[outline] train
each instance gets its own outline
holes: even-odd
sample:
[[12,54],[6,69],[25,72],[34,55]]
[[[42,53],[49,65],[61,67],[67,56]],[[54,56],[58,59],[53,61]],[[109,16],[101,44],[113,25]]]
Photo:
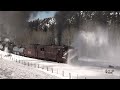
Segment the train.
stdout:
[[9,51],[9,53],[11,53],[22,56],[32,58],[43,60],[56,62],[61,63],[66,63],[67,61],[67,55],[68,55],[67,53],[69,48],[71,48],[70,46],[62,45],[61,46],[57,45],[44,45],[36,44],[32,44],[25,46],[20,46],[20,45],[18,46],[14,44],[9,42],[8,44],[1,43],[1,45],[2,45],[4,46],[0,48],[3,52],[5,46],[6,47],[8,47]]
[[46,45],[32,44],[34,45],[30,45],[26,47],[25,48],[23,51],[24,52],[20,54],[23,56],[33,58],[40,59],[44,60],[57,62],[60,63],[66,63],[67,61],[67,53],[65,56],[65,52],[66,54],[68,50],[68,46],[64,46],[50,45]]

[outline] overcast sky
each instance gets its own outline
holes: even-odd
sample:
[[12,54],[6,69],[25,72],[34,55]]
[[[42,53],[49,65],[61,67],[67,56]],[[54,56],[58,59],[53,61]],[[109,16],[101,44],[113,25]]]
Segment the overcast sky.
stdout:
[[31,16],[30,20],[39,19],[37,18],[42,19],[50,17],[53,17],[54,16],[56,11],[46,11],[48,12],[44,11],[46,12],[39,12],[36,17],[32,18],[34,17]]

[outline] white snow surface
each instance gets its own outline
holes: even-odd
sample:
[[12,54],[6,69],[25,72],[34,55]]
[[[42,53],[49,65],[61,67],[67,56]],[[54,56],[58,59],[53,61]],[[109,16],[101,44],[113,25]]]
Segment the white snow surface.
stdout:
[[[0,59],[0,79],[58,79],[60,78],[53,75],[48,74],[41,70],[39,70],[33,67],[29,67],[21,64],[19,63],[17,63],[9,59]],[[5,56],[5,53],[4,54]]]
[[51,75],[39,70],[35,69],[36,68],[26,66],[18,63],[5,60],[1,59],[0,62],[0,78],[5,79],[58,79],[60,78]]
[[[12,54],[11,55],[13,56],[9,57],[4,56],[8,54],[8,53],[1,51],[0,50],[0,54],[3,59],[0,59],[0,77],[2,77],[1,75],[1,71],[5,71],[3,70],[9,71],[10,75],[11,76],[2,75],[5,77],[15,79],[13,78],[20,79],[70,79],[68,78],[73,79],[86,79],[84,78],[89,79],[119,79],[120,77],[120,70],[116,69],[106,68],[98,67],[86,66],[82,65],[84,66],[74,66],[66,64],[58,63],[49,61],[39,60],[31,58],[24,57]],[[38,65],[39,63],[40,67],[43,67],[44,69],[39,68],[32,66],[23,65],[20,63],[13,61],[17,59],[18,60],[27,62]],[[111,74],[105,73],[106,69],[109,70],[113,70],[115,71]],[[53,69],[53,73],[52,71]]]

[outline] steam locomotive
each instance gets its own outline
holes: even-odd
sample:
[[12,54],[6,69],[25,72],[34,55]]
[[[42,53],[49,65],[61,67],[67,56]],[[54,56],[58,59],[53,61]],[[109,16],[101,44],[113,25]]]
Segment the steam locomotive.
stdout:
[[8,47],[9,51],[9,53],[11,53],[27,57],[39,59],[44,60],[52,61],[60,63],[66,63],[67,61],[67,52],[69,48],[72,48],[70,47],[65,45],[61,46],[55,45],[44,45],[36,44],[32,44],[25,46],[18,46],[11,42],[6,42],[8,43],[1,42],[0,45],[0,50],[4,51],[3,50],[6,48],[4,47]]
[[[23,47],[15,46],[16,45],[13,46],[9,45],[8,50],[9,48],[9,53],[13,53],[14,54],[23,56],[33,58],[44,60],[57,62],[60,63],[66,63],[67,61],[67,54],[66,54],[69,48],[68,46],[64,46],[50,45],[43,45],[35,44],[31,44],[31,45]],[[2,50],[4,50],[3,48]]]

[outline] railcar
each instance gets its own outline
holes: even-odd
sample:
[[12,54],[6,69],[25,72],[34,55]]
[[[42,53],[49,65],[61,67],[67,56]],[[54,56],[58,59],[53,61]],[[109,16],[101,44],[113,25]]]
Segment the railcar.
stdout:
[[68,50],[67,46],[62,46],[50,45],[52,46],[47,45],[43,46],[44,45],[37,45],[33,44],[35,45],[31,45],[27,47],[23,50],[23,55],[27,57],[35,58],[45,60],[58,62],[62,63],[66,63],[67,59],[64,55],[67,51]]

